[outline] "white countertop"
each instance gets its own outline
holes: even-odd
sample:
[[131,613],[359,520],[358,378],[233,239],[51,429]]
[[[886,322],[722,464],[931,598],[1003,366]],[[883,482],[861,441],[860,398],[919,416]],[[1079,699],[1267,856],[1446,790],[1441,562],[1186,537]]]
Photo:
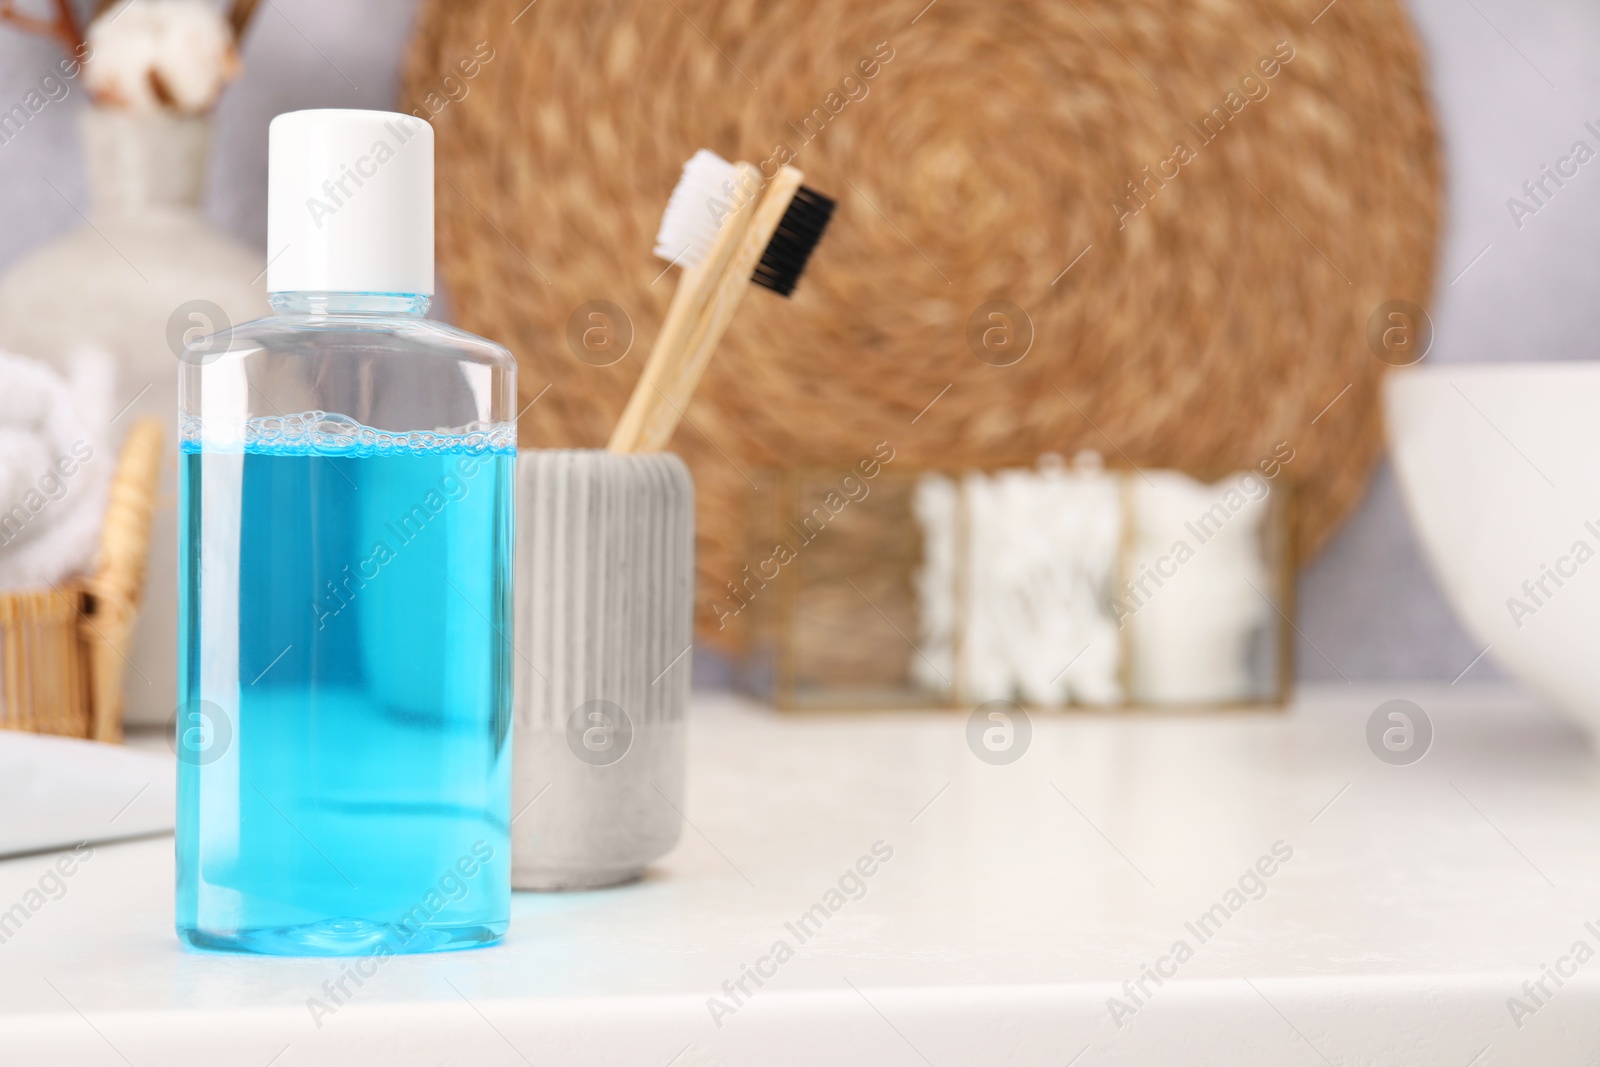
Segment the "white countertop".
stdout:
[[[1600,773],[1582,734],[1557,715],[1507,690],[1396,688],[1314,690],[1288,714],[1034,715],[1031,748],[1010,766],[983,764],[966,747],[964,714],[780,716],[725,697],[697,693],[691,728],[688,827],[681,845],[640,885],[585,894],[515,896],[511,934],[492,949],[389,960],[334,1012],[315,1020],[306,1002],[342,976],[343,961],[206,955],[182,950],[172,932],[171,838],[102,845],[0,948],[0,1063],[289,1067],[318,1064],[1032,1064],[1396,1064],[1489,1065],[1591,1063],[1600,1043],[1600,958],[1588,960],[1516,1022],[1506,1002],[1581,941],[1600,952]],[[1432,751],[1413,766],[1388,766],[1367,750],[1364,727],[1374,707],[1393,696],[1417,700],[1435,724]],[[788,927],[879,841],[894,854],[802,944]],[[1279,842],[1293,853],[1203,944],[1189,927]],[[707,1000],[783,939],[796,951],[734,1012],[714,1020]],[[0,862],[0,912],[35,888],[58,853]],[[1171,977],[1136,1004],[1122,990],[1182,940],[1193,950]],[[1114,1021],[1107,1002],[1115,994],[1137,1009]]]

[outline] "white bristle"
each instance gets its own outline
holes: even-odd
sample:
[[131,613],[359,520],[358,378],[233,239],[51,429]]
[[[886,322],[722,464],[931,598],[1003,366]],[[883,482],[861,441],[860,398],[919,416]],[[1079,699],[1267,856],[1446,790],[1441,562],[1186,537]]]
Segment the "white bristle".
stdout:
[[653,253],[662,259],[688,269],[699,265],[709,253],[722,223],[731,212],[736,201],[737,168],[713,152],[702,148],[688,160],[665,209]]

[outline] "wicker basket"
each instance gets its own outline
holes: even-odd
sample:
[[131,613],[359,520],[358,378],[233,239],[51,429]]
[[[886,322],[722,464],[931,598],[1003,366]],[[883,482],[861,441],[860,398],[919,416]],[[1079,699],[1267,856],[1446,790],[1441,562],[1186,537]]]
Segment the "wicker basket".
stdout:
[[[430,0],[422,6],[401,99],[437,129],[439,264],[461,326],[511,345],[521,364],[523,447],[602,446],[621,411],[672,293],[651,241],[683,161],[700,146],[769,167],[792,153],[808,184],[839,199],[836,215],[792,301],[754,293],[743,305],[672,442],[696,478],[700,637],[737,648],[740,626],[719,627],[710,608],[761,546],[749,544],[753,470],[830,464],[889,442],[907,467],[996,470],[1090,447],[1146,469],[1249,469],[1282,440],[1294,445],[1294,557],[1305,561],[1359,501],[1381,446],[1380,361],[1365,343],[1365,323],[1389,300],[1428,301],[1440,222],[1442,169],[1421,53],[1401,2],[1306,0],[918,0],[914,3],[607,0],[529,5],[526,0]],[[625,359],[597,368],[560,343],[576,313],[598,299],[622,309],[639,338]],[[1026,359],[986,347],[1002,309]]]
[[151,516],[154,509],[163,448],[163,430],[159,419],[138,422],[127,435],[109,493],[96,571],[45,590],[0,593],[0,728],[79,737],[112,742],[122,739],[122,691],[126,660],[144,584]]

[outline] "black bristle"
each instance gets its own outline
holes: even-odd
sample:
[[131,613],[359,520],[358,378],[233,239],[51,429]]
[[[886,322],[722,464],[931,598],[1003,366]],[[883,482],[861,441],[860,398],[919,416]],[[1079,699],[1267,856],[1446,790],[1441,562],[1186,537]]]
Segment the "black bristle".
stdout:
[[753,272],[752,281],[785,297],[792,294],[836,207],[836,201],[808,187],[801,186],[794,196]]

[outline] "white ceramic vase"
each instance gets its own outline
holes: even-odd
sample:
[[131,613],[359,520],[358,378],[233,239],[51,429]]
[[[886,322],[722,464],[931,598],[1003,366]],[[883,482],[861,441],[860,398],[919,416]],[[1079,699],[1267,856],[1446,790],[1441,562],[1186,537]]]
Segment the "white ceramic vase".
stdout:
[[513,886],[524,889],[585,889],[631,881],[675,845],[680,835],[684,784],[684,715],[689,697],[694,575],[693,483],[683,462],[671,454],[618,455],[600,451],[528,451],[518,456],[515,620],[515,725],[513,733]]
[[80,116],[92,200],[87,223],[25,256],[0,279],[0,348],[60,364],[73,348],[88,343],[113,355],[118,372],[115,436],[141,416],[158,415],[169,428],[161,505],[154,520],[145,598],[127,674],[125,716],[130,723],[165,723],[174,712],[176,687],[176,394],[179,363],[172,340],[187,331],[202,332],[266,315],[263,257],[213,228],[200,213],[210,121],[206,117],[145,116],[92,106]]

